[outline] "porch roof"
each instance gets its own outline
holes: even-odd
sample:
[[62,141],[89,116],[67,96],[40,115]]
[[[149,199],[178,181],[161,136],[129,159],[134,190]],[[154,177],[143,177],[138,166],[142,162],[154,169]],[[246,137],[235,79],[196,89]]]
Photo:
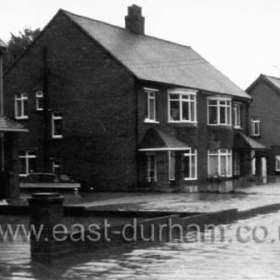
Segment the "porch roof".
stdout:
[[166,132],[159,129],[152,128],[147,131],[142,140],[140,144],[139,151],[147,152],[150,151],[174,151],[187,150],[191,148],[185,144],[174,136],[171,135]]
[[252,138],[242,133],[240,133],[235,136],[234,144],[234,148],[237,149],[243,149],[260,150],[265,150],[266,148],[264,145]]
[[10,119],[5,116],[0,116],[0,132],[27,132],[30,131],[20,124]]

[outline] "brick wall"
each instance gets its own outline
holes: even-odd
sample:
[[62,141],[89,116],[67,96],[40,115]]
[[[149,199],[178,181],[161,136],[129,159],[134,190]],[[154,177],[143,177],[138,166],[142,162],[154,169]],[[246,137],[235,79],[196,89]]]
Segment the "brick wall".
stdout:
[[[13,97],[15,93],[25,92],[29,94],[28,106],[30,119],[23,122],[32,132],[28,135],[22,136],[19,142],[19,149],[38,147],[38,168],[47,167],[43,157],[44,152],[50,157],[61,159],[63,171],[98,188],[123,188],[135,186],[137,177],[136,158],[134,78],[95,42],[90,39],[68,20],[63,14],[58,14],[45,30],[40,38],[11,71],[5,77],[6,106],[8,115],[14,116],[14,104]],[[63,118],[63,139],[50,139],[50,115],[53,110],[62,112]],[[35,88],[43,88],[48,105],[48,111],[44,113],[35,111]]]
[[[232,149],[233,147],[234,135],[240,132],[247,133],[247,103],[243,100],[233,99],[233,102],[238,101],[243,104],[242,117],[242,129],[233,129],[233,127],[225,127],[219,126],[215,127],[207,125],[207,96],[210,94],[199,90],[197,97],[197,114],[198,126],[194,126],[189,124],[173,124],[168,123],[168,89],[171,89],[175,87],[162,85],[154,83],[145,83],[139,84],[138,91],[138,126],[139,142],[141,140],[149,128],[158,128],[166,131],[191,147],[197,149],[198,157],[198,183],[203,184],[206,182],[208,174],[208,149]],[[143,87],[153,88],[159,90],[156,94],[156,118],[159,124],[152,124],[144,122],[146,115],[147,95]],[[166,173],[164,177],[168,181],[168,164],[165,169]],[[195,181],[186,181],[185,184],[195,184]],[[140,181],[146,179],[142,173]],[[167,153],[165,153],[165,162],[167,165]],[[144,160],[144,156],[142,156],[142,160]],[[209,96],[214,96],[214,93]],[[164,186],[167,184],[165,181]]]

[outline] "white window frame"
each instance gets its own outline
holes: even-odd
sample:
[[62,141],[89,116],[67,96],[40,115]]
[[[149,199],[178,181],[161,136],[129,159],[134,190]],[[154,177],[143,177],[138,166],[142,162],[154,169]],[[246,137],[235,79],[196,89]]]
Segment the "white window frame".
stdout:
[[276,155],[275,158],[275,171],[279,172],[280,170],[280,155]]
[[[174,181],[175,179],[175,171],[176,173],[175,168],[176,162],[175,155],[175,151],[168,151],[168,158],[169,174],[169,181]],[[173,163],[172,158],[174,158],[174,166]]]
[[242,128],[242,104],[238,102],[234,102],[233,105],[234,124],[234,128],[238,129]]
[[44,98],[44,94],[42,90],[38,90],[37,92],[36,90],[36,111],[43,111],[44,108],[40,106],[40,102],[42,98],[43,99]]
[[[169,90],[168,93],[168,122],[171,123],[186,123],[197,124],[197,91],[188,89],[175,89],[173,90]],[[179,120],[173,120],[171,117],[171,104],[170,106],[171,101],[178,101],[179,103]],[[188,103],[189,119],[187,120],[183,120],[183,103]],[[179,95],[179,99],[172,99],[171,96],[174,95]],[[191,112],[193,111],[193,115],[192,117]],[[194,106],[192,110],[191,107]]]
[[[213,156],[217,157],[218,161],[218,174],[216,174],[217,176],[222,177],[232,177],[232,169],[233,165],[232,156],[232,150],[228,149],[220,149],[216,150],[208,150],[208,177],[212,177],[216,175],[210,174],[211,167],[210,169],[210,160],[211,156]],[[225,176],[221,174],[221,168],[222,170],[221,161],[221,157],[226,157],[226,172],[227,174]]]
[[[185,151],[183,155],[185,160],[186,157],[190,158],[189,159],[189,165],[190,171],[189,169],[190,176],[188,177],[184,177],[185,182],[186,181],[193,180],[197,180],[197,150],[195,149],[190,149],[186,151]],[[193,174],[192,164],[194,161],[194,172]]]
[[[213,126],[231,126],[232,124],[232,101],[230,98],[222,97],[211,97],[207,99],[207,110],[208,122],[207,120],[208,125]],[[210,123],[210,107],[216,107],[217,109],[217,123]],[[221,123],[221,108],[224,107],[225,109],[225,123]],[[217,103],[214,105],[210,104],[211,101],[215,101]],[[226,104],[221,104],[222,102],[226,102]]]
[[260,119],[258,118],[252,118],[251,121],[251,126],[252,136],[259,136],[261,135],[260,130]]
[[[148,182],[157,182],[157,160],[156,153],[148,153],[146,154],[147,160],[147,175],[146,177]],[[150,174],[151,176],[151,171],[154,171],[154,178],[151,177]],[[152,167],[152,162],[151,157],[154,157],[154,163]]]
[[20,173],[19,176],[21,177],[25,177],[30,174],[30,165],[29,160],[32,159],[36,159],[37,157],[36,151],[30,149],[30,150],[23,151],[25,152],[24,155],[21,155],[17,156],[21,159],[24,159],[25,161],[25,173]]
[[[24,119],[28,119],[28,115],[26,113],[26,103],[28,99],[28,97],[27,93],[20,93],[15,95],[15,119],[22,120]],[[20,112],[18,112],[18,103],[21,108]]]
[[[156,89],[148,88],[144,88],[145,93],[146,91],[147,97],[147,115],[144,121],[146,123],[160,123],[156,120],[157,116],[157,114],[156,107],[157,109],[156,102],[156,93],[159,91]],[[153,106],[153,108],[154,116],[151,116],[151,106]]]
[[[62,139],[63,137],[63,135],[61,134],[55,134],[55,126],[57,121],[61,121],[62,123],[63,119],[61,112],[55,111],[57,112],[52,112],[51,119],[51,128],[52,138],[55,139]],[[56,117],[56,114],[60,114],[58,115]]]
[[61,168],[61,164],[59,160],[57,159],[52,159],[52,173],[55,173],[56,175],[56,169],[60,169]]

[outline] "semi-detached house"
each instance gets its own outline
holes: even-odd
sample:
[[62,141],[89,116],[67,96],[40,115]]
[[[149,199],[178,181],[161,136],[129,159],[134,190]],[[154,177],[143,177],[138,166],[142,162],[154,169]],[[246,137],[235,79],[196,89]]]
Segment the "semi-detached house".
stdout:
[[87,185],[102,189],[116,190],[140,187],[163,188],[175,186],[203,185],[210,179],[218,177],[226,179],[251,174],[252,151],[263,149],[263,146],[247,136],[248,107],[251,97],[220,72],[190,47],[145,35],[144,22],[140,7],[134,5],[128,8],[128,14],[125,18],[125,28],[119,27],[61,10],[54,17],[33,43],[6,74],[5,79],[7,96],[6,101],[7,113],[32,132],[22,136],[18,144],[21,177],[38,170],[58,172],[69,174],[82,181]]

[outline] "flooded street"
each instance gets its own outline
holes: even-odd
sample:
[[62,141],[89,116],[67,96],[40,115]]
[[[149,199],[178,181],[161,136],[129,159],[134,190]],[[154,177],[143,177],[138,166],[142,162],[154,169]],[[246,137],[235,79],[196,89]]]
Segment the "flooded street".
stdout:
[[54,260],[50,263],[39,263],[30,261],[29,245],[21,243],[4,243],[0,244],[1,255],[0,260],[0,269],[1,279],[17,280],[46,279],[134,279],[222,279],[234,279],[238,280],[257,279],[261,280],[268,279],[280,279],[280,269],[279,265],[280,251],[279,229],[280,223],[280,211],[265,215],[261,215],[225,226],[225,240],[220,240],[221,231],[217,230],[214,242],[209,231],[202,235],[196,237],[194,241],[188,243],[136,244],[128,244],[89,252],[73,253],[66,257]]

